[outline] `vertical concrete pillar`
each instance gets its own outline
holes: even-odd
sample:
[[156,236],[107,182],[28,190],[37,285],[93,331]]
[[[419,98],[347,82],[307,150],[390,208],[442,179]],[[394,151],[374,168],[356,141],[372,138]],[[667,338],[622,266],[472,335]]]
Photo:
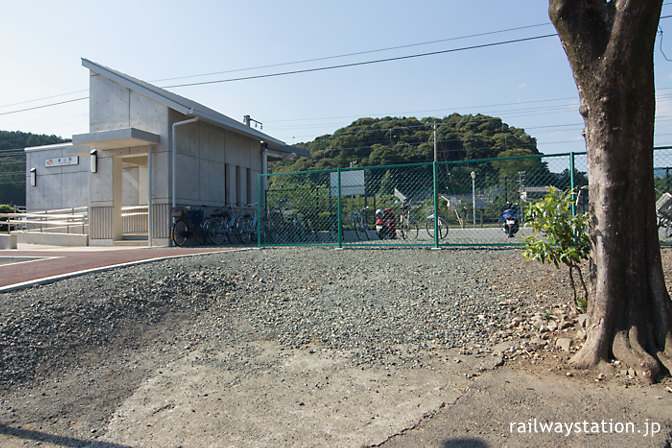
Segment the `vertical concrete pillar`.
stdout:
[[123,237],[123,225],[122,216],[123,194],[122,184],[123,180],[122,176],[123,172],[123,165],[121,157],[113,157],[113,171],[112,175],[113,183],[113,212],[112,235],[112,240],[121,240]]
[[147,186],[148,190],[147,197],[148,213],[147,217],[148,221],[147,223],[148,235],[148,246],[151,247],[153,246],[152,238],[153,240],[153,207],[152,194],[153,196],[152,187],[152,146],[149,146],[147,154]]

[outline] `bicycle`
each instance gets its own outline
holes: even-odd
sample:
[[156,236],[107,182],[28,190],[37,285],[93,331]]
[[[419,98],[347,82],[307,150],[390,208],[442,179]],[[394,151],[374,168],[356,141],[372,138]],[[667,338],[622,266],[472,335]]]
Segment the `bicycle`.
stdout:
[[[241,241],[245,244],[252,242],[256,243],[258,238],[258,224],[257,215],[253,213],[246,213],[240,220],[240,237]],[[257,203],[247,204],[247,209],[252,209],[256,208]]]
[[203,226],[208,237],[213,244],[218,245],[223,244],[225,240],[230,239],[228,236],[229,230],[228,230],[231,213],[230,205],[227,209],[217,209],[205,222]]
[[179,247],[184,246],[187,241],[195,237],[199,244],[204,244],[207,239],[207,233],[204,228],[204,219],[203,221],[204,212],[203,208],[194,210],[188,207],[178,208],[173,209],[172,217],[176,218],[171,230],[171,238],[174,244]]
[[256,215],[250,215],[248,214],[236,220],[237,224],[234,230],[239,240],[243,244],[248,244],[253,241],[256,242],[257,240],[257,219]]
[[214,244],[221,245],[226,239],[230,243],[234,244],[238,243],[247,244],[250,242],[251,238],[250,232],[245,229],[245,220],[249,218],[249,215],[242,217],[236,217],[233,212],[233,208],[229,205],[222,209],[220,209],[209,218],[205,226],[207,231],[206,233]]
[[256,243],[258,239],[257,216],[256,214],[254,215],[247,215],[243,217],[242,227],[243,237],[247,242],[247,243],[252,242]]
[[366,240],[370,240],[368,224],[366,220],[366,213],[369,208],[368,206],[362,209],[353,211],[353,215],[352,217],[353,223],[352,225],[358,240],[362,240],[366,237]]
[[419,226],[416,220],[410,216],[410,206],[402,204],[400,211],[399,222],[399,228],[400,234],[402,239],[412,239],[414,240],[418,238],[419,230]]
[[[448,235],[449,229],[448,225],[446,220],[439,215],[437,224],[438,228],[438,233],[439,239],[444,239]],[[425,228],[430,238],[434,238],[435,222],[434,215],[433,213],[428,216],[426,221]],[[446,196],[442,195],[440,197],[446,202],[449,207],[450,201]]]

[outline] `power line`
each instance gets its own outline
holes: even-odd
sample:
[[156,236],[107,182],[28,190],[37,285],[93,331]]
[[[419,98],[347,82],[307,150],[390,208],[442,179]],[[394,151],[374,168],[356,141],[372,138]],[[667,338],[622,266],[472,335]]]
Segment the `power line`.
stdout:
[[88,91],[87,89],[80,89],[82,90],[73,91],[65,93],[53,95],[36,99],[28,100],[23,101],[4,105],[0,106],[0,108],[4,108],[9,107],[45,100],[75,94],[82,93]]
[[[342,54],[281,63],[264,65],[200,74],[160,79],[150,82],[158,82],[206,76],[282,66],[340,58],[412,47],[485,36],[550,25],[550,22],[536,24],[468,35],[422,42]],[[539,36],[518,40],[492,43],[481,46],[475,46],[408,56],[356,63],[279,73],[206,82],[177,85],[163,87],[168,88],[184,87],[261,78],[275,76],[324,70],[392,61],[438,54],[515,43],[521,41],[545,38],[558,35]],[[44,100],[86,91],[85,89],[8,104],[0,106],[2,108]],[[89,97],[82,97],[76,99],[2,113],[0,115],[6,115],[64,104],[87,99]],[[660,16],[660,20],[672,17],[672,15]],[[663,6],[668,5],[672,3],[664,3]]]
[[[555,34],[549,34],[512,40],[495,42],[451,49],[423,53],[382,59],[327,66],[283,72],[265,74],[228,79],[181,84],[163,87],[166,88],[173,88],[197,86],[238,81],[282,76],[294,74],[307,73],[329,70],[376,64],[386,62],[398,61],[443,54],[500,46],[543,39],[558,36]],[[85,100],[89,96],[38,106],[5,112],[0,113],[0,116],[8,115],[60,105]]]
[[[471,46],[459,48],[390,58],[329,66],[298,70],[226,79],[222,80],[206,81],[165,86],[164,88],[174,88],[195,86],[229,82],[248,80],[320,71],[374,64],[408,59],[455,52],[484,48],[553,37],[557,36],[557,32],[553,34],[536,36],[531,37]],[[227,73],[254,69],[259,68],[264,68],[337,58],[402,48],[468,38],[541,26],[550,24],[550,22],[546,23],[526,26],[497,31],[475,34],[473,35],[414,44],[410,44],[382,49],[359,52],[348,54],[312,59],[301,61],[260,66],[247,69],[237,69],[228,71],[199,75],[193,75],[185,77],[171,78],[174,79],[181,79],[193,77]],[[672,14],[667,16],[661,16],[660,19],[672,18]]]
[[470,50],[500,46],[512,44],[543,39],[557,36],[557,34],[549,34],[530,37],[470,46],[457,48],[403,56],[386,58],[374,60],[327,66],[281,72],[218,80],[189,83],[167,86],[164,88],[175,88],[214,84],[256,79],[275,77],[296,74],[306,73],[368,65],[403,60]]
[[49,104],[16,110],[12,111],[4,112],[0,113],[0,116],[9,115],[28,111],[40,109],[64,104],[71,103],[88,99],[90,97],[82,97],[78,98]]
[[[528,25],[493,31],[478,33],[467,35],[414,43],[363,51],[354,52],[322,57],[293,61],[255,66],[207,73],[167,78],[150,81],[151,82],[159,82],[200,77],[217,75],[222,74],[283,66],[341,58],[381,52],[413,47],[429,45],[433,44],[498,34],[550,25],[553,25],[549,22],[538,24]],[[29,100],[3,105],[0,108],[9,107],[78,93],[84,92],[87,90],[79,90],[70,92]]]
[[313,62],[349,57],[401,49],[447,42],[504,33],[545,26],[553,25],[549,22],[539,24],[529,25],[487,32],[455,37],[394,46],[377,49],[354,52],[322,57],[287,62],[254,66],[245,68],[241,68],[215,72],[162,79],[155,82],[167,81],[217,75],[236,72],[253,70]]

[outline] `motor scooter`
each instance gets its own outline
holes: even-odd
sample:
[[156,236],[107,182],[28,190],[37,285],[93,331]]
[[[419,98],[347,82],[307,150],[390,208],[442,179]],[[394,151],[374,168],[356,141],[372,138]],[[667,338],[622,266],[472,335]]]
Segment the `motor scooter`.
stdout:
[[502,220],[503,229],[509,238],[513,238],[519,229],[519,224],[520,218],[517,209],[517,204],[512,204],[509,202],[507,202],[502,213],[501,222]]
[[376,229],[379,239],[395,239],[396,237],[397,220],[395,214],[395,207],[393,206],[388,208],[376,210],[376,219],[375,223]]

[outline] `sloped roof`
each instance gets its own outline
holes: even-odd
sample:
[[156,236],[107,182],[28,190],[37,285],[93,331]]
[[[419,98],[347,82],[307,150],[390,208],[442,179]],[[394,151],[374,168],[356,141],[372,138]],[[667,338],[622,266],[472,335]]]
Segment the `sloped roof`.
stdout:
[[288,145],[284,142],[259,131],[194,101],[115,70],[101,65],[82,57],[82,65],[86,68],[119,84],[182,114],[195,117],[227,129],[265,142],[274,149],[285,152],[305,156],[311,155],[307,149]]

